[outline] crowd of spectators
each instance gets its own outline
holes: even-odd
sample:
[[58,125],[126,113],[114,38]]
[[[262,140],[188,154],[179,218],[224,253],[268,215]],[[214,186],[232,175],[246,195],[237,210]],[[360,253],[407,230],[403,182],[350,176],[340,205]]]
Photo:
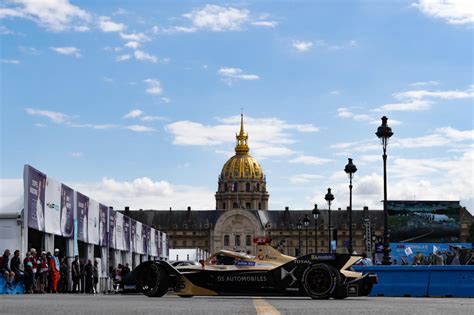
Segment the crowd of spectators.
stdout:
[[[33,294],[34,293],[86,293],[93,294],[98,293],[99,273],[98,260],[82,260],[76,255],[70,267],[66,258],[60,256],[60,249],[55,249],[53,254],[45,251],[37,252],[35,248],[31,248],[27,253],[22,263],[19,250],[15,250],[12,258],[10,249],[5,250],[3,256],[0,257],[0,276],[5,277],[6,287],[12,289],[19,283],[24,283],[25,287],[25,293]],[[109,272],[109,277],[119,282],[130,270],[128,263],[123,266],[120,263],[117,268],[111,268]],[[69,279],[72,279],[72,291],[69,290]]]

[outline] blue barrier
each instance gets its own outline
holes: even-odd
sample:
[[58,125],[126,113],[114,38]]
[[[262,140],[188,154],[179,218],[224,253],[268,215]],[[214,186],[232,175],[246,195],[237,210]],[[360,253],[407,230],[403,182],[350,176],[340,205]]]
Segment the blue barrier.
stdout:
[[372,272],[378,276],[378,284],[374,285],[370,296],[410,297],[474,297],[474,266],[354,266],[353,269],[360,272]]
[[431,297],[474,297],[474,266],[432,266],[431,269],[429,290],[428,295]]
[[8,288],[6,285],[6,281],[4,277],[2,276],[0,276],[0,295],[3,294],[24,294],[25,292],[25,288],[24,283],[20,282],[16,283],[14,281],[13,286],[13,288]]
[[425,297],[428,293],[428,286],[430,273],[429,266],[354,266],[355,271],[372,272],[378,276],[378,284],[374,285],[372,290],[370,296],[410,297]]

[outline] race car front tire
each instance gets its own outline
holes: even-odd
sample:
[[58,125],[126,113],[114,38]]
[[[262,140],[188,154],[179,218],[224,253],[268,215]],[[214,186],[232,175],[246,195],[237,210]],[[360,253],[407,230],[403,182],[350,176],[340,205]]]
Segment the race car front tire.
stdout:
[[161,297],[167,292],[169,284],[169,276],[167,272],[163,267],[153,263],[145,267],[141,272],[139,277],[140,281],[139,282],[142,288],[143,294],[149,297]]
[[314,264],[308,267],[304,272],[302,278],[302,285],[305,291],[308,296],[314,299],[327,299],[331,296],[335,289],[341,282],[341,277],[337,269],[329,265],[323,263],[321,264]]

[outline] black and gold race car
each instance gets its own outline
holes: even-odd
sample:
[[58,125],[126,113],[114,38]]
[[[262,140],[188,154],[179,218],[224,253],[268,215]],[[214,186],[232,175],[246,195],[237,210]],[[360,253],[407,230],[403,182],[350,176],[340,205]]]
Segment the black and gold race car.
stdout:
[[268,244],[268,239],[261,238],[254,240],[257,244],[257,255],[253,256],[239,252],[222,250],[197,265],[174,267],[166,261],[147,261],[136,267],[123,281],[123,291],[131,290],[140,292],[150,297],[160,297],[172,289],[179,297],[237,295],[244,296],[306,296],[316,299],[326,299],[330,298],[341,299],[351,296],[366,296],[370,294],[372,287],[377,281],[376,275],[351,271],[350,267],[362,257],[356,255],[328,253],[309,254],[297,258],[284,255]]

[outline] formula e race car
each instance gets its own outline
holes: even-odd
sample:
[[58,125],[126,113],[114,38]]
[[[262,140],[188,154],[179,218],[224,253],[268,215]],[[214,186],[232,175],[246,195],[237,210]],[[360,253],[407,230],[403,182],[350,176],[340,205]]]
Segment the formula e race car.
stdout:
[[269,240],[265,238],[256,238],[257,255],[253,256],[239,252],[222,250],[208,258],[199,265],[193,265],[174,267],[166,261],[147,261],[138,266],[123,279],[123,291],[131,290],[141,292],[149,297],[161,297],[169,290],[174,290],[179,297],[232,295],[249,296],[308,296],[314,299],[326,299],[330,298],[341,299],[351,296],[365,296],[369,295],[373,286],[377,281],[377,276],[372,274],[363,274],[348,269],[362,257],[348,254],[322,253],[305,255],[298,258],[284,255],[268,244]]

